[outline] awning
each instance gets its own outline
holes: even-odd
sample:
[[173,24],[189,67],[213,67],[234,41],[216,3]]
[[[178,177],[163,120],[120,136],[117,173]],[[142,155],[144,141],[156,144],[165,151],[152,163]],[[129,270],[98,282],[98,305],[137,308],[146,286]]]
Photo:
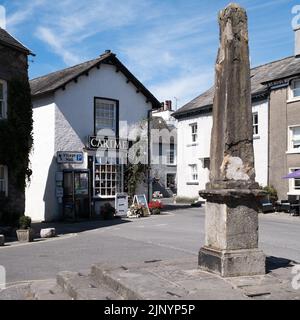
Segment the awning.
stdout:
[[295,171],[284,177],[281,179],[295,179],[299,178],[300,180],[300,170],[296,170],[298,171]]

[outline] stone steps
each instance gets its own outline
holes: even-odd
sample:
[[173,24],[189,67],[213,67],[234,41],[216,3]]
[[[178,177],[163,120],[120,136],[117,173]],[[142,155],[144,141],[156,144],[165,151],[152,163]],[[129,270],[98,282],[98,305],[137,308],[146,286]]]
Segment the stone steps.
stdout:
[[57,285],[61,287],[64,293],[68,295],[71,299],[76,300],[120,300],[123,298],[111,289],[104,284],[100,284],[95,281],[90,275],[85,275],[80,273],[65,271],[58,274],[56,279]]

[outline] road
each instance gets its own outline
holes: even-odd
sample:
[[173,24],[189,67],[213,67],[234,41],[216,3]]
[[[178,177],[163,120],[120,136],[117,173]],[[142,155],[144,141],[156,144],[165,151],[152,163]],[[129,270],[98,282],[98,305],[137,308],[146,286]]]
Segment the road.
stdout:
[[[7,282],[12,283],[33,280],[38,280],[54,278],[59,271],[67,270],[72,271],[88,270],[93,263],[104,262],[111,264],[119,264],[131,262],[141,262],[155,260],[164,260],[197,257],[199,248],[204,244],[204,209],[189,208],[170,212],[170,214],[141,219],[137,219],[130,222],[100,228],[71,235],[66,235],[60,238],[43,242],[0,248],[0,264],[6,268],[7,274]],[[260,246],[267,255],[285,258],[300,262],[300,218],[288,217],[260,216]]]

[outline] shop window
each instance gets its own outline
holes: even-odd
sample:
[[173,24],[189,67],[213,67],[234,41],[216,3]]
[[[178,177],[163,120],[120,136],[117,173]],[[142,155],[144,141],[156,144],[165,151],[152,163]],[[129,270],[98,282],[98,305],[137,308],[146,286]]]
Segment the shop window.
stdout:
[[99,158],[95,157],[94,166],[94,196],[104,198],[115,197],[118,192],[123,192],[123,166],[116,163],[116,159],[112,158],[113,159],[107,158]]
[[7,166],[0,165],[0,196],[4,196],[7,197],[8,195],[8,173]]
[[7,107],[6,109],[7,101],[7,86],[6,81],[0,80],[0,120],[8,118],[7,117]]
[[115,132],[116,130],[116,102],[111,100],[107,100],[95,98],[95,128],[96,134],[101,130],[111,130]]
[[300,126],[296,126],[292,127],[289,127],[289,151],[294,152],[300,152]]

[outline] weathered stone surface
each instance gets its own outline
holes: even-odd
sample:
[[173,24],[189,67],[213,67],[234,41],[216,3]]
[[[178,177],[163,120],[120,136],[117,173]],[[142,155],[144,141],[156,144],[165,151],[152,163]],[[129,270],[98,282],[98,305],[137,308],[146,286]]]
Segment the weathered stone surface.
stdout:
[[256,211],[241,203],[238,206],[230,208],[227,204],[222,204],[207,202],[206,233],[205,245],[209,247],[222,249],[223,250],[236,250],[257,248],[258,244],[258,216]]
[[4,246],[5,242],[5,236],[4,235],[0,235],[0,246]]
[[265,257],[264,253],[260,250],[256,249],[238,250],[220,250],[214,249],[210,247],[204,247],[200,249],[199,256],[199,264],[202,270],[204,270],[221,275],[223,277],[234,277],[243,276],[262,275],[266,273],[265,264]]
[[211,144],[211,164],[210,181],[207,185],[206,190],[198,192],[200,196],[207,200],[206,209],[206,233],[205,246],[199,251],[199,266],[204,270],[219,274],[224,277],[229,277],[265,274],[265,257],[262,251],[258,250],[258,201],[264,194],[259,188],[255,180],[251,94],[247,17],[245,10],[235,4],[231,4],[219,14],[220,34],[220,47],[216,64],[215,95],[213,109],[213,124]]
[[248,39],[247,16],[245,10],[235,4],[231,4],[220,13],[219,17],[220,31],[220,46],[216,66],[216,88],[213,109],[213,115],[214,121],[212,133],[211,148],[211,166],[210,179],[212,184],[229,181],[242,181],[250,186],[255,181],[253,139],[252,115],[251,108],[250,71]]
[[51,238],[56,236],[56,229],[54,228],[49,228],[45,229],[41,229],[40,234],[41,238]]

